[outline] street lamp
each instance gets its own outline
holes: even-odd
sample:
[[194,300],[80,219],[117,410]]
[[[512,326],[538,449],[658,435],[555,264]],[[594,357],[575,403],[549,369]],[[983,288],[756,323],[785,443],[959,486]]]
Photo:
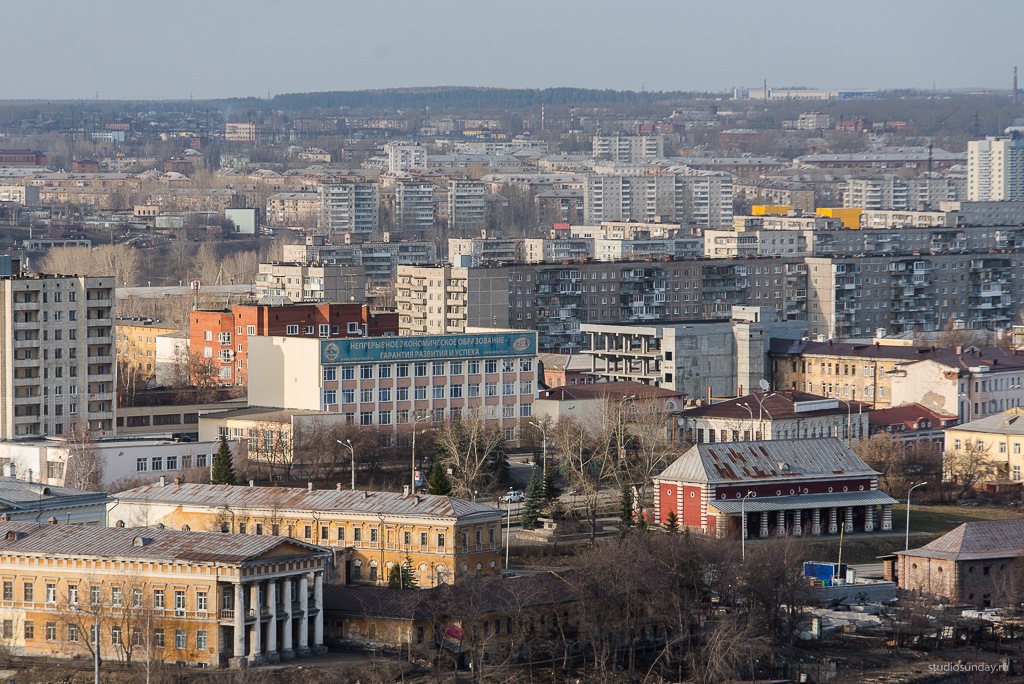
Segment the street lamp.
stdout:
[[419,422],[429,420],[429,416],[425,414],[412,417],[412,442],[411,465],[411,482],[410,493],[414,493],[416,490],[416,447],[417,425]]
[[908,492],[907,499],[906,522],[906,533],[905,550],[909,550],[910,515],[911,501],[911,493],[915,488],[926,485],[928,482],[922,482],[911,486]]
[[755,434],[755,428],[752,410],[750,406],[746,403],[740,403],[737,405],[746,409],[750,415],[751,429],[751,439],[756,439]]
[[505,560],[505,569],[508,570],[509,566],[510,532],[511,526],[511,520],[512,498],[511,493],[513,490],[510,486],[507,498],[507,514],[506,537]]
[[748,491],[741,500],[741,559],[745,564],[745,545],[747,522],[745,514],[745,504],[746,498],[756,493],[752,491]]
[[528,423],[541,431],[543,439],[542,446],[542,473],[544,478],[546,479],[546,469],[547,447],[547,437],[546,430],[543,425],[535,421],[531,421]]
[[337,443],[349,449],[351,454],[351,489],[353,492],[356,488],[356,470],[354,446],[352,444],[350,439],[343,440],[336,440]]

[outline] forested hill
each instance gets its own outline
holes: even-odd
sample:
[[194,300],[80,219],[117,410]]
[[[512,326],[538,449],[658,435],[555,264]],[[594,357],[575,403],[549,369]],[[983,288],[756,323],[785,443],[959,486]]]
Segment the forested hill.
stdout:
[[677,92],[644,92],[574,88],[519,89],[443,86],[435,87],[281,94],[273,97],[273,107],[289,110],[348,107],[355,109],[401,109],[412,110],[429,108],[440,113],[446,109],[501,110],[537,107],[542,104],[554,106],[632,104],[647,104],[693,98],[692,94]]

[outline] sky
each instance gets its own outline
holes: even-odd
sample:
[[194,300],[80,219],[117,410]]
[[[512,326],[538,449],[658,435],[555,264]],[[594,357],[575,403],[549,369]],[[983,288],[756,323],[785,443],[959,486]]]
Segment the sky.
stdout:
[[539,88],[557,86],[642,90],[726,91],[736,86],[801,86],[825,88],[1010,88],[1013,66],[1024,58],[1003,23],[1019,24],[1021,0],[858,0],[849,3],[832,0],[550,0],[201,0],[55,0],[55,2],[4,2],[0,99],[165,99],[241,97],[300,92],[444,85]]

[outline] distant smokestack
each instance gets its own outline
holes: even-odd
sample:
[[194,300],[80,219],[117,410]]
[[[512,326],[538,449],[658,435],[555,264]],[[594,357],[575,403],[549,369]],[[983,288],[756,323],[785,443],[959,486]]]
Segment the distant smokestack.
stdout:
[[1015,107],[1018,106],[1018,87],[1017,70],[1017,66],[1014,66],[1013,73],[1013,87],[1012,102]]

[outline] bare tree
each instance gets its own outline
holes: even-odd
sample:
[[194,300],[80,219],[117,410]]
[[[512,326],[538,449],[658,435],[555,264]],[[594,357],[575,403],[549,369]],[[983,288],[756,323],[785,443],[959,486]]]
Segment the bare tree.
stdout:
[[67,433],[67,456],[64,477],[64,486],[87,491],[100,491],[102,487],[104,468],[103,459],[90,431],[76,425],[71,427]]
[[470,414],[460,419],[444,421],[435,434],[435,447],[444,464],[452,470],[451,480],[454,494],[464,498],[472,498],[479,492],[486,491],[496,484],[502,476],[505,463],[505,439],[500,427],[489,425],[479,414]]
[[993,470],[995,465],[990,458],[989,446],[980,441],[975,443],[968,440],[962,449],[954,449],[946,451],[945,462],[945,468],[949,481],[955,484],[958,488],[957,498],[961,498]]

